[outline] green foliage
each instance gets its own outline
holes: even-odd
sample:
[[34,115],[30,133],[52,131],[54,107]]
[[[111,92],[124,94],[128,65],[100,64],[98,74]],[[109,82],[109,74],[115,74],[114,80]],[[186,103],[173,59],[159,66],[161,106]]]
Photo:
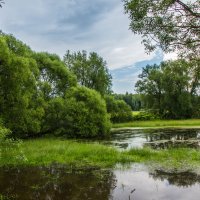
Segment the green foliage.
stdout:
[[66,65],[70,70],[72,72],[77,76],[78,82],[81,86],[84,86],[93,89],[97,91],[102,95],[103,95],[107,94],[111,92],[112,78],[107,68],[106,63],[97,53],[93,52],[88,55],[90,56],[87,56],[87,52],[85,51],[75,53],[71,53],[68,49],[64,57],[64,61]]
[[159,119],[159,116],[151,112],[143,111],[141,111],[139,112],[135,114],[134,113],[132,119],[137,121],[141,121],[152,120]]
[[23,152],[20,148],[22,144],[22,141],[18,140],[13,140],[15,139],[10,138],[11,134],[11,131],[3,126],[2,125],[0,121],[0,163],[5,162],[9,162],[10,158],[15,162],[26,161],[26,157],[24,156]]
[[68,102],[68,115],[72,118],[69,122],[69,128],[67,131],[68,134],[83,137],[91,137],[100,136],[100,137],[108,134],[111,126],[110,125],[109,117],[106,110],[106,106],[105,102],[97,92],[93,90],[83,87],[79,87],[77,88],[73,88],[67,92],[66,97],[66,98]]
[[127,92],[126,94],[114,94],[115,99],[123,100],[124,101],[130,106],[133,111],[138,111],[142,108],[143,104],[141,96],[138,94],[132,94]]
[[4,141],[11,133],[11,131],[3,126],[2,126],[0,122],[0,142]]
[[6,43],[7,44],[10,51],[14,54],[18,56],[27,57],[31,57],[33,53],[30,47],[25,44],[19,40],[18,40],[12,35],[8,35],[1,32],[0,35],[1,36],[5,39]]
[[[76,76],[68,69],[58,56],[54,54],[33,52],[29,47],[16,39],[13,36],[0,33],[0,118],[2,118],[6,127],[10,129],[14,137],[33,137],[48,133],[65,134],[72,137],[88,137],[103,136],[109,133],[110,124],[106,109],[105,102],[97,92],[84,88],[75,88],[77,84]],[[94,53],[90,55],[88,62],[90,66],[95,65],[93,72],[93,82],[99,77],[101,77],[101,73],[107,73],[104,61]],[[100,78],[96,83],[95,87],[100,87]],[[97,69],[99,74],[94,74]],[[103,83],[104,79],[101,79],[101,85]]]
[[58,56],[54,54],[44,53],[35,53],[34,57],[37,63],[37,65],[40,71],[40,74],[38,78],[38,84],[39,90],[42,94],[42,97],[47,101],[55,97],[63,97],[65,93],[70,87],[75,86],[76,86],[76,77],[66,68],[64,63],[62,62]]
[[199,105],[198,101],[199,97],[198,91],[200,86],[200,66],[198,60],[188,62],[184,60],[178,60],[176,61],[170,61],[161,63],[161,65],[146,66],[143,70],[142,74],[139,75],[140,80],[136,84],[136,88],[138,92],[142,95],[145,102],[147,108],[158,110],[161,117],[168,118],[188,118],[192,117],[197,110],[199,110]]
[[116,99],[112,96],[107,96],[105,97],[107,108],[108,113],[111,115],[111,121],[115,123],[119,122],[123,122],[130,121],[132,118],[132,111],[130,106],[126,104],[123,100],[118,100]]
[[35,99],[36,91],[36,77],[39,72],[35,60],[29,57],[26,57],[27,54],[30,55],[30,53],[26,53],[26,48],[28,52],[30,52],[29,48],[24,45],[16,40],[11,36],[11,39],[9,41],[9,36],[5,35],[0,35],[0,47],[1,45],[0,54],[0,106],[1,116],[4,121],[6,126],[14,132],[17,133],[24,132],[22,133],[34,132],[38,132],[39,127],[29,127],[27,124],[31,121],[32,124],[39,124],[40,118],[35,114],[35,107],[32,107],[33,103],[33,99]]
[[165,52],[175,51],[184,56],[188,56],[188,55],[196,57],[200,54],[199,41],[200,37],[199,30],[199,20],[200,14],[199,9],[200,5],[200,1],[193,1],[185,0],[187,1],[173,0],[159,0],[155,1],[149,0],[123,0],[124,4],[125,12],[128,13],[129,17],[131,21],[130,25],[130,29],[136,34],[141,34],[143,38],[143,42],[147,51],[152,51],[157,48],[161,49]]
[[104,136],[108,134],[110,129],[110,124],[109,117],[106,111],[106,106],[104,101],[101,97],[96,91],[83,87],[78,87],[76,88],[72,88],[69,90],[67,92],[64,99],[62,98],[56,98],[51,100],[49,104],[47,109],[46,122],[46,131],[53,131],[58,134],[62,134],[67,136],[74,137],[88,138],[93,137],[100,137]]

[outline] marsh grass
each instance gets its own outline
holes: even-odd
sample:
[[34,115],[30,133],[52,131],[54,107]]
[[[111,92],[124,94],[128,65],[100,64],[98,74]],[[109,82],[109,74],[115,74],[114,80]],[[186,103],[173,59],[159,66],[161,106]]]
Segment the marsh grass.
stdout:
[[113,124],[112,127],[115,128],[135,127],[156,127],[154,128],[163,127],[200,127],[200,119],[189,119],[187,120],[159,120],[141,121],[134,121],[125,123],[121,123]]
[[[0,166],[47,166],[55,163],[59,164],[63,164],[75,167],[93,167],[110,168],[114,167],[118,164],[124,165],[128,165],[132,163],[145,163],[152,166],[160,167],[170,169],[183,169],[187,170],[196,169],[200,168],[200,150],[182,148],[184,149],[153,150],[148,148],[140,149],[132,149],[128,151],[121,151],[121,152],[114,148],[103,145],[98,144],[84,143],[68,140],[50,139],[37,139],[23,142],[18,151],[11,149],[5,156],[1,156]],[[19,152],[21,155],[23,151],[23,156],[17,157]]]

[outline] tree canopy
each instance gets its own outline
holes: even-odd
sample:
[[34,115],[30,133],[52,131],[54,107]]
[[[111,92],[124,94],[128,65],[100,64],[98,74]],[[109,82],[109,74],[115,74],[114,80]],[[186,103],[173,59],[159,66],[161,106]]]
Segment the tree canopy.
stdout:
[[97,53],[93,52],[88,55],[86,51],[72,53],[68,50],[65,55],[64,57],[64,61],[66,65],[69,69],[72,72],[77,76],[78,82],[81,86],[84,86],[93,89],[97,91],[102,95],[103,95],[107,94],[111,92],[112,78],[107,68],[107,65],[103,58],[98,55]]
[[111,119],[111,121],[115,123],[131,121],[132,117],[132,111],[130,106],[123,100],[115,99],[115,97],[110,95],[106,96],[105,97],[106,102],[107,106],[107,110],[110,115]]
[[124,4],[125,12],[128,13],[129,17],[131,21],[130,28],[133,32],[137,34],[141,34],[143,38],[143,42],[147,51],[154,51],[157,47],[162,49],[165,52],[170,52],[175,51],[184,56],[193,56],[200,55],[200,0],[194,1],[166,0],[123,0]]
[[126,92],[126,94],[114,94],[115,99],[122,100],[126,102],[126,104],[128,104],[134,112],[135,111],[139,111],[142,107],[142,100],[140,95],[138,94],[133,94]]
[[136,84],[136,88],[139,93],[143,95],[147,108],[158,110],[160,115],[164,117],[171,118],[189,118],[193,116],[199,116],[200,112],[200,101],[199,97],[200,81],[200,72],[199,61],[192,61],[188,62],[184,60],[179,60],[173,61],[164,62],[159,65],[147,65],[139,76],[140,80]]
[[52,134],[65,134],[72,137],[89,137],[102,136],[109,133],[110,127],[110,121],[109,116],[107,113],[105,101],[96,91],[82,87],[77,87],[77,77],[66,67],[64,62],[56,54],[44,53],[45,52],[39,53],[33,51],[26,45],[12,36],[0,32],[0,118],[1,126],[10,129],[15,137],[22,137],[39,136],[47,133]]

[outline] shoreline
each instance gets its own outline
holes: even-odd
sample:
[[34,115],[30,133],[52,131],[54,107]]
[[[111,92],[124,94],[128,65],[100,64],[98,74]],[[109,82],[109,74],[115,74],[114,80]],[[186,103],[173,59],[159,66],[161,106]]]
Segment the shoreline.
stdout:
[[125,127],[113,128],[112,127],[111,132],[118,130],[128,130],[126,129],[132,130],[136,130],[151,129],[200,129],[200,126],[159,126],[151,127],[153,126],[147,127],[133,127],[129,126],[131,127]]
[[144,129],[157,128],[196,128],[196,129],[200,128],[200,119],[189,119],[185,120],[158,120],[140,121],[134,121],[122,123],[118,123],[112,124],[112,129],[117,128],[132,128],[141,129],[146,128]]

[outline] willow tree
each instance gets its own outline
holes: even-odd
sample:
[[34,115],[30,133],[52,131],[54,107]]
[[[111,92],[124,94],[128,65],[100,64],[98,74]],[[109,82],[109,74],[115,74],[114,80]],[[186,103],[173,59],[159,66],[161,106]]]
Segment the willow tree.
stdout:
[[107,63],[103,60],[104,59],[97,54],[97,53],[93,52],[88,55],[86,51],[72,53],[68,50],[65,55],[64,57],[64,61],[68,69],[76,75],[79,85],[84,86],[97,91],[102,95],[103,95],[107,94],[111,92],[112,80],[112,78],[109,72],[107,67]]
[[199,95],[200,83],[200,72],[199,68],[200,62],[195,61],[178,60],[174,61],[170,61],[164,62],[159,65],[147,65],[139,76],[139,79],[136,84],[136,88],[137,92],[141,94],[144,98],[145,104],[147,108],[158,110],[160,115],[166,118],[183,118],[198,117],[200,113]]
[[157,48],[161,48],[165,52],[178,52],[178,54],[186,57],[186,55],[191,57],[192,56],[200,55],[200,0],[194,1],[166,0],[123,0],[124,4],[125,12],[128,14],[131,21],[130,28],[134,33],[142,35],[144,44],[147,51],[149,52],[153,51]]

